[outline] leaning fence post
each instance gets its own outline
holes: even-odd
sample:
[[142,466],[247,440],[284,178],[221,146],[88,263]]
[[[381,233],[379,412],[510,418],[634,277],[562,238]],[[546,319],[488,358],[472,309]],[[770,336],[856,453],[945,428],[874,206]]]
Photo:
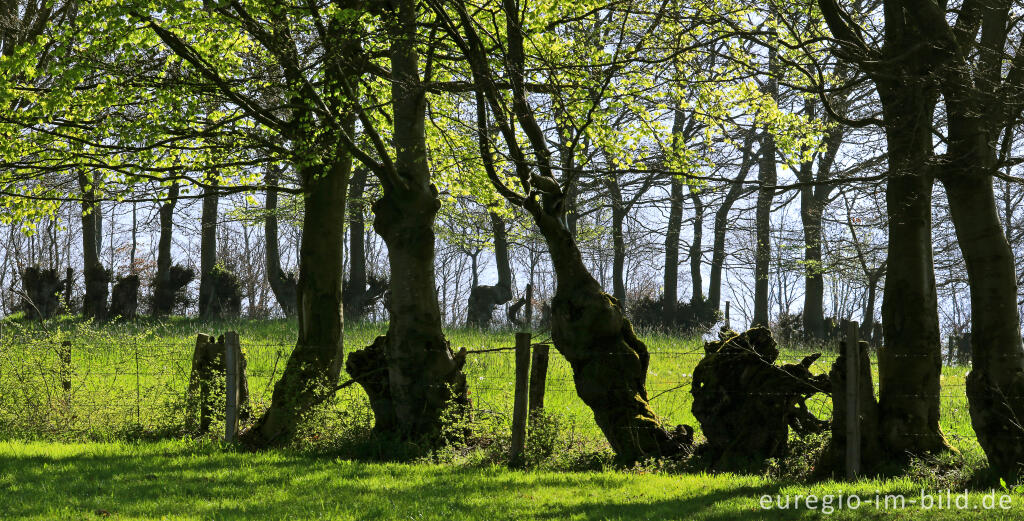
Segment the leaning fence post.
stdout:
[[232,444],[237,439],[239,411],[239,384],[240,362],[241,357],[239,336],[235,331],[229,331],[224,334],[224,357],[226,369],[225,432],[224,441]]
[[846,475],[848,479],[855,479],[860,472],[861,454],[860,395],[860,388],[861,372],[860,365],[861,361],[857,322],[850,321],[847,326],[845,347],[846,367]]
[[531,339],[531,333],[527,332],[516,333],[515,358],[515,382],[511,442],[510,464],[515,465],[519,464],[525,445],[528,407],[528,388]]
[[529,391],[529,410],[531,414],[535,411],[542,410],[544,405],[544,399],[546,383],[546,379],[549,357],[549,346],[546,344],[536,344],[532,346],[532,358],[530,370]]

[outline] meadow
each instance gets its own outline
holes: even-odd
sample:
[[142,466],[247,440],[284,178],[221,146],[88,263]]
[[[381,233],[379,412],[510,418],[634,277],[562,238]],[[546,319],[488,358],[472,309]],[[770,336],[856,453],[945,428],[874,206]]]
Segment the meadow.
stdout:
[[[255,414],[268,405],[273,383],[283,368],[294,339],[295,322],[283,320],[204,323],[184,318],[96,326],[70,317],[41,324],[4,320],[0,341],[0,519],[81,519],[83,514],[132,519],[252,519],[256,518],[391,519],[493,519],[518,518],[587,519],[791,519],[797,511],[759,509],[758,498],[770,494],[903,493],[920,496],[921,490],[971,484],[979,501],[989,483],[983,479],[983,457],[971,430],[964,395],[965,367],[944,367],[942,426],[958,453],[938,462],[917,462],[907,474],[882,480],[863,480],[852,484],[807,480],[812,464],[806,457],[815,447],[795,448],[793,461],[777,463],[760,475],[703,474],[688,466],[617,469],[588,408],[576,397],[567,363],[552,349],[544,414],[532,427],[524,472],[505,468],[513,394],[513,352],[501,349],[513,344],[513,333],[454,329],[447,333],[453,347],[470,350],[465,369],[471,388],[473,438],[468,444],[444,448],[411,462],[381,462],[367,441],[373,418],[360,386],[346,387],[308,418],[294,447],[253,455],[222,444],[214,434],[199,438],[186,436],[184,398],[196,334],[238,330],[248,362],[248,379]],[[703,340],[644,333],[651,357],[647,388],[655,410],[669,422],[699,426],[690,413],[689,379],[703,352]],[[957,518],[963,511],[873,508],[831,513],[844,517]],[[813,350],[825,353],[812,370],[826,373],[835,355],[832,345],[811,349],[805,346],[783,346],[781,359],[795,362]],[[367,344],[384,329],[381,324],[355,324],[345,330],[346,353]],[[997,519],[1022,518],[1019,494],[1012,492],[1014,511],[984,510],[970,513]],[[822,419],[830,417],[830,398],[821,395],[809,404]],[[71,343],[71,364],[62,366],[57,347],[66,341]],[[805,508],[798,513],[809,516],[823,513]],[[61,387],[62,377],[71,379],[71,389]],[[546,341],[546,333],[539,332],[534,342]]]

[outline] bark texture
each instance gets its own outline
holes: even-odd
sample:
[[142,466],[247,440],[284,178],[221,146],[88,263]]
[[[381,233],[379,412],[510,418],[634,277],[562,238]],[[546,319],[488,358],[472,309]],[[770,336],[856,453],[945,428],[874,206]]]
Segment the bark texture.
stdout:
[[740,334],[730,331],[723,332],[721,341],[705,343],[705,356],[694,369],[691,393],[694,397],[692,411],[708,441],[701,449],[708,457],[712,468],[726,472],[761,468],[769,458],[778,458],[786,455],[790,427],[800,434],[823,431],[829,424],[813,416],[807,409],[806,400],[817,393],[828,393],[830,389],[827,375],[813,375],[809,370],[820,354],[808,356],[798,364],[775,364],[779,354],[776,343],[767,327],[756,327]]

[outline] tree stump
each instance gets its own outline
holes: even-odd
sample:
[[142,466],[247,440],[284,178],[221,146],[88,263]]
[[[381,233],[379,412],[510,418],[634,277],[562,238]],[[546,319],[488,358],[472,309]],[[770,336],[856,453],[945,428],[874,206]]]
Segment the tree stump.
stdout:
[[[193,357],[188,389],[186,395],[186,430],[199,435],[208,433],[218,407],[222,407],[226,394],[225,385],[227,374],[225,358],[225,341],[223,335],[216,339],[211,335],[198,334]],[[246,372],[247,362],[243,352],[240,360],[239,389],[239,419],[246,422],[250,416],[249,397]]]
[[769,330],[764,327],[755,327],[741,334],[730,331],[720,332],[721,341],[705,343],[705,356],[694,370],[692,388],[693,401],[692,412],[700,423],[707,442],[700,450],[709,457],[711,467],[720,470],[746,470],[762,466],[767,459],[785,456],[790,427],[800,434],[825,430],[827,424],[808,411],[805,401],[816,393],[830,393],[828,375],[812,375],[810,367],[820,354],[809,355],[798,364],[775,365],[779,352]]
[[68,298],[66,289],[70,283],[70,279],[61,279],[55,269],[43,269],[37,266],[29,266],[22,272],[22,287],[23,291],[21,307],[27,317],[39,320],[53,317],[59,312],[61,305],[61,298]]
[[122,277],[119,277],[113,287],[111,293],[111,299],[109,313],[110,317],[119,317],[127,319],[133,319],[137,317],[138,313],[138,292],[140,285],[140,280],[138,275],[133,274]]
[[[874,395],[868,341],[859,341],[860,371],[859,400],[861,428],[861,468],[868,473],[879,464],[882,451],[881,440],[879,434],[879,418],[878,405]],[[828,376],[832,392],[833,409],[831,426],[832,436],[822,467],[832,471],[840,471],[843,467],[846,455],[846,416],[848,400],[847,395],[847,352],[844,340],[840,346],[840,354],[834,362]]]

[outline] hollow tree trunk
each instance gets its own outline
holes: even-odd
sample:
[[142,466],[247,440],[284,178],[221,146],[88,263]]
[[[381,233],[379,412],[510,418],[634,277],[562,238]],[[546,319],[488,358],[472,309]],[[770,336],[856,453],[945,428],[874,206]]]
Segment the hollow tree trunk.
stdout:
[[489,213],[493,235],[498,282],[492,286],[481,286],[476,284],[476,261],[474,256],[474,285],[469,296],[467,316],[467,326],[481,328],[488,328],[494,308],[511,300],[513,295],[511,289],[512,284],[508,248],[507,232],[504,221],[497,214]]
[[168,188],[167,200],[159,207],[159,219],[160,227],[157,252],[157,270],[154,282],[154,290],[152,311],[155,316],[167,315],[173,311],[175,289],[172,284],[171,275],[171,265],[172,261],[171,252],[173,233],[173,215],[180,189],[179,183],[175,182]]
[[648,402],[646,383],[649,356],[646,346],[636,337],[619,301],[601,291],[600,285],[586,269],[576,243],[560,217],[547,214],[534,199],[526,203],[548,245],[557,282],[551,305],[552,336],[556,348],[570,363],[577,392],[583,401],[593,410],[596,422],[621,461],[632,462],[651,457],[677,454],[689,449],[692,438],[692,428],[680,426],[673,431],[666,430]]
[[365,250],[365,221],[363,207],[363,197],[367,181],[368,171],[365,167],[356,167],[353,172],[349,190],[348,203],[350,207],[349,214],[349,275],[346,290],[345,312],[349,322],[361,321],[363,314],[368,294],[367,289],[366,255]]
[[294,317],[297,313],[297,289],[294,275],[284,273],[281,267],[278,218],[277,214],[279,174],[275,166],[268,166],[265,177],[267,187],[266,198],[266,211],[264,219],[265,241],[265,268],[269,284],[276,299],[286,317]]
[[704,300],[703,286],[701,270],[703,250],[702,249],[702,243],[704,220],[704,206],[700,196],[699,188],[692,186],[690,188],[690,195],[694,205],[693,237],[689,251],[689,259],[692,290],[691,303],[698,305],[703,304]]
[[880,390],[880,426],[883,443],[895,454],[932,452],[947,449],[948,445],[939,427],[941,352],[931,237],[931,199],[933,180],[925,170],[932,151],[931,128],[935,99],[912,85],[899,85],[889,89],[880,89],[888,148],[889,172],[886,196],[888,219],[888,261],[882,308],[885,344],[878,355]]
[[83,268],[85,287],[82,310],[83,317],[103,321],[107,319],[107,299],[109,291],[110,274],[103,266],[99,257],[99,250],[102,235],[101,230],[102,217],[99,204],[95,200],[96,195],[95,180],[91,180],[83,173],[79,173],[78,178],[79,185],[82,191],[82,211],[81,222],[82,226]]
[[333,165],[322,167],[306,167],[300,171],[304,192],[304,217],[299,259],[299,275],[297,289],[297,304],[298,340],[280,379],[275,384],[270,408],[239,438],[246,446],[263,447],[285,443],[293,437],[300,420],[315,404],[331,394],[339,376],[343,357],[343,319],[342,302],[343,250],[346,185],[351,167],[351,158],[342,155]]
[[217,261],[216,242],[219,196],[216,179],[211,177],[209,182],[211,186],[205,187],[202,200],[200,258],[199,316],[206,319],[213,318],[214,314],[219,312],[220,306],[213,304],[213,300],[217,298],[215,294],[214,267]]

